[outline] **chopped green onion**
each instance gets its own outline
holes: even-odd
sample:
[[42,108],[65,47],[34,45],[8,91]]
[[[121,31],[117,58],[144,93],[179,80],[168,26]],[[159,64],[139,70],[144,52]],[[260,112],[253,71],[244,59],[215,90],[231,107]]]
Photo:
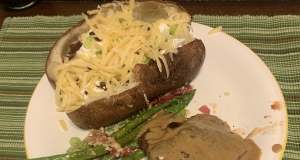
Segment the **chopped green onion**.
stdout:
[[76,137],[72,137],[69,141],[69,143],[72,147],[73,146],[81,142],[80,138]]
[[170,27],[170,35],[174,35],[175,32],[177,28],[177,25],[173,25],[171,26]]
[[93,37],[89,36],[88,36],[85,41],[83,45],[85,48],[89,49],[93,46],[96,41]]
[[105,81],[103,79],[99,77],[98,80],[98,81],[102,81],[100,82]]
[[96,55],[101,54],[102,54],[102,50],[99,50],[95,52]]
[[147,64],[149,63],[150,59],[149,57],[145,56],[145,58],[144,63]]

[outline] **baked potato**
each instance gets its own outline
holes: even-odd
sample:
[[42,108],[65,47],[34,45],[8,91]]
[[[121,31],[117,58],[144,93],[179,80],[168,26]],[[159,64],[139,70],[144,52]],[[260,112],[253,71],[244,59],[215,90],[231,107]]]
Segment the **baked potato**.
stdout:
[[54,45],[49,54],[47,59],[45,71],[50,84],[55,88],[57,111],[64,111],[76,126],[83,129],[97,129],[117,122],[131,115],[144,108],[148,107],[150,101],[161,95],[165,94],[190,82],[198,73],[205,59],[205,47],[201,40],[194,38],[190,33],[190,28],[191,16],[181,7],[175,3],[171,2],[153,1],[136,1],[132,0],[121,2],[116,1],[99,6],[96,10],[88,11],[88,15],[84,15],[84,19],[61,36]]

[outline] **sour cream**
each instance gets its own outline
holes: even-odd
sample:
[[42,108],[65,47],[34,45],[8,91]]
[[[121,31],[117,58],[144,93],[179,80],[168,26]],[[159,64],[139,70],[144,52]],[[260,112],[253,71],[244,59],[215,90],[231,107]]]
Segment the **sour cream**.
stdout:
[[[177,39],[173,39],[173,44],[174,48],[182,47],[185,43],[185,39],[181,38]],[[162,34],[170,32],[170,27],[167,25],[163,23],[161,23],[159,27],[159,29]],[[171,35],[170,36],[171,38]]]
[[163,33],[169,32],[170,28],[169,26],[163,23],[161,23],[159,27],[160,32]]
[[174,48],[182,47],[185,43],[185,39],[173,39],[173,42]]

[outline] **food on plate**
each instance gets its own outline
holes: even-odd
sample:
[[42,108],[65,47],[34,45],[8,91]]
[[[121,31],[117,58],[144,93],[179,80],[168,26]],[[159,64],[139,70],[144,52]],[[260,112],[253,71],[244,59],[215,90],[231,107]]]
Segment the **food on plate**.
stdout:
[[58,121],[61,127],[65,132],[68,131],[68,127],[65,121],[64,120],[60,120]]
[[51,50],[47,59],[46,68],[46,74],[50,83],[55,89],[55,99],[58,111],[64,111],[75,125],[83,129],[95,129],[115,123],[131,115],[144,108],[148,108],[148,103],[154,99],[188,83],[197,75],[205,59],[205,47],[201,40],[194,38],[191,33],[191,16],[181,7],[173,2],[151,1],[137,1],[131,0],[122,2],[116,1],[98,6],[96,10],[87,11],[88,15],[84,15],[84,19],[58,39]]
[[66,159],[64,160],[79,159],[106,159],[139,160],[146,157],[150,160],[155,159],[199,159],[212,160],[219,159],[230,160],[234,159],[247,160],[256,160],[260,159],[261,151],[259,147],[249,138],[243,139],[237,135],[231,132],[228,126],[225,122],[213,115],[207,114],[198,114],[191,117],[187,118],[185,113],[185,109],[194,97],[196,90],[186,86],[187,90],[183,92],[176,91],[171,93],[171,98],[162,102],[162,97],[152,102],[155,106],[137,115],[131,117],[129,121],[116,131],[112,133],[107,133],[104,128],[97,130],[92,128],[89,133],[82,141],[78,138],[72,137],[69,142],[72,147],[65,154],[55,155],[47,157],[35,158],[37,160]]
[[148,122],[141,132],[142,132],[138,142],[139,146],[145,151],[149,160],[164,159],[168,160],[170,159],[174,160],[187,159],[196,159],[215,160],[219,159],[226,160],[231,160],[235,159],[244,160],[259,160],[261,155],[261,149],[250,139],[243,139],[230,131],[229,126],[223,121],[214,115],[204,114],[198,114],[187,119],[183,119],[182,117],[175,119],[171,119],[171,114],[166,115],[162,114],[157,116]]
[[110,134],[106,133],[102,127],[100,130],[91,129],[87,137],[82,141],[77,138],[72,137],[70,140],[71,148],[64,154],[49,156],[50,157],[33,158],[36,160],[55,160],[62,159],[67,160],[76,159],[92,159],[96,158],[105,159],[112,159],[117,157],[127,159],[135,159],[137,160],[145,156],[144,152],[138,149],[137,136],[140,131],[152,116],[159,112],[163,110],[167,114],[171,114],[175,117],[180,116],[185,116],[184,112],[185,108],[191,101],[195,94],[196,90],[188,90],[185,92],[174,92],[171,94],[175,95],[170,99],[164,102],[160,102],[153,107],[135,116],[123,126],[116,131]]
[[215,33],[223,31],[222,30],[222,26],[218,26],[217,28],[214,28],[207,33],[210,35],[215,34]]

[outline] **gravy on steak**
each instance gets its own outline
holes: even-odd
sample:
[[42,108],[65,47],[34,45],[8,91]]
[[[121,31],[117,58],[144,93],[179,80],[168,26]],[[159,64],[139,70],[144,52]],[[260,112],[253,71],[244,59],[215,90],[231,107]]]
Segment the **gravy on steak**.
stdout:
[[191,159],[200,160],[259,160],[261,155],[261,149],[250,139],[244,139],[231,132],[227,124],[216,116],[205,114],[198,114],[187,119],[181,118],[176,118],[171,114],[165,114],[161,112],[148,122],[139,135],[139,145],[146,153],[149,160],[176,160]]

